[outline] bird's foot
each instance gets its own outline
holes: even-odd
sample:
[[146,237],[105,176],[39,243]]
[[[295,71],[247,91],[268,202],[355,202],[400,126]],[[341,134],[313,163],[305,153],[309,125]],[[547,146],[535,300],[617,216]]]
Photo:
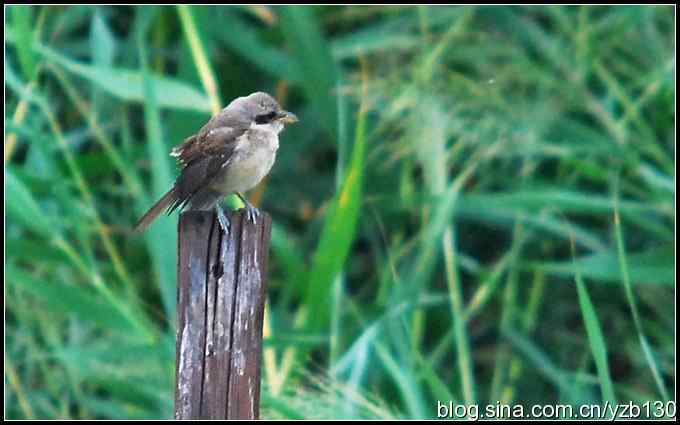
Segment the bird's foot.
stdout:
[[252,204],[248,203],[246,205],[246,209],[247,219],[251,221],[253,224],[257,224],[257,220],[260,214],[261,214],[260,210],[255,207]]
[[218,203],[215,207],[218,220],[220,226],[225,234],[229,234],[230,230],[230,222],[221,206]]
[[261,214],[260,210],[253,206],[244,196],[239,193],[237,195],[245,205],[247,219],[251,221],[253,224],[257,224],[257,220],[260,214]]

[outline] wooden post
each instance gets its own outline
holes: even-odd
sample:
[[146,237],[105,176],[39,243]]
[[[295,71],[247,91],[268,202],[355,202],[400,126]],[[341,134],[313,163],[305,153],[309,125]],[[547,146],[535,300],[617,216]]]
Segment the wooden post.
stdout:
[[178,276],[175,419],[258,419],[259,412],[263,317],[266,292],[268,255],[271,232],[271,217],[263,212],[255,224],[246,219],[246,214],[242,211],[229,213],[231,225],[230,233],[225,236],[213,212],[191,211],[182,213],[179,220],[178,257]]

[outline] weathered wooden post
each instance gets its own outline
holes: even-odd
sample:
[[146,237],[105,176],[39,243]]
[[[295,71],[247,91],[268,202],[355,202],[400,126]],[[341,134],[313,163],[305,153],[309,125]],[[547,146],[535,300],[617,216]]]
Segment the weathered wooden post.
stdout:
[[178,279],[175,419],[258,419],[259,415],[263,315],[266,293],[268,255],[271,232],[271,217],[263,212],[254,225],[242,210],[230,214],[231,229],[227,236],[222,231],[213,212],[191,211],[182,213],[179,220],[178,257]]

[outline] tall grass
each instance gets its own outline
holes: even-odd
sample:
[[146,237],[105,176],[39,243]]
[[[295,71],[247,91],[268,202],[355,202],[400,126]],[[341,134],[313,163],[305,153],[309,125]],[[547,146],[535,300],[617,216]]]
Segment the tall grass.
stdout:
[[9,6],[6,27],[5,179],[6,415],[10,418],[170,418],[173,412],[176,216],[162,218],[142,237],[130,232],[137,218],[171,183],[177,171],[167,153],[233,98],[261,89],[276,95],[301,121],[283,133],[277,162],[270,176],[250,197],[274,217],[263,375],[263,413],[270,418],[437,418],[437,403],[531,404],[668,401],[674,398],[675,91],[674,10],[671,6],[438,7],[118,6]]

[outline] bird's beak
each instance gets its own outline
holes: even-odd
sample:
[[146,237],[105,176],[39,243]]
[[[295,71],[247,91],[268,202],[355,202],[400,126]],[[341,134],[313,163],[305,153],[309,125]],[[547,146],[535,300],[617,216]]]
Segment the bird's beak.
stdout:
[[298,122],[298,119],[296,115],[290,112],[285,111],[281,111],[278,118],[282,123],[286,124],[290,124]]

